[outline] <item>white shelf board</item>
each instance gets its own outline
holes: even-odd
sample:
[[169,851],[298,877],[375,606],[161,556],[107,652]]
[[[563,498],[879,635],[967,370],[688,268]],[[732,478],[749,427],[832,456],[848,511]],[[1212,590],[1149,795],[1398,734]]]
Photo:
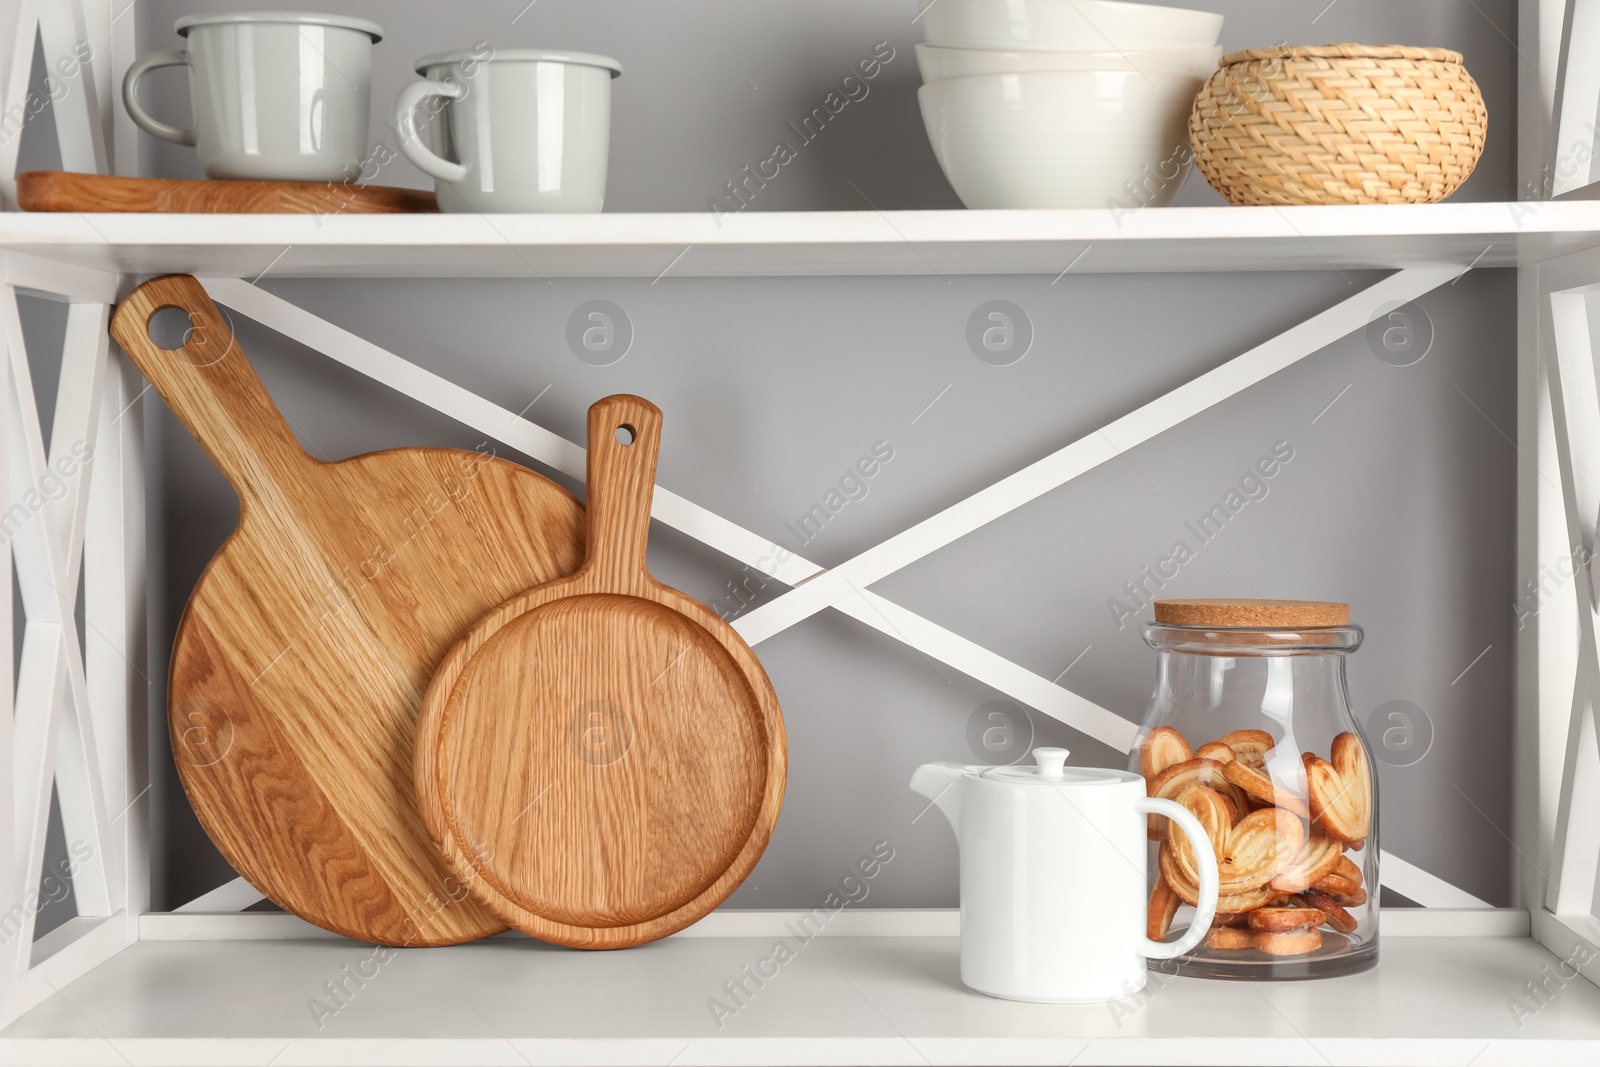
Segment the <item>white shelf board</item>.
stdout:
[[673,938],[637,949],[605,953],[562,950],[523,939],[493,939],[473,945],[399,952],[361,986],[346,978],[350,994],[338,1013],[316,1020],[309,1005],[375,950],[349,941],[138,942],[0,1032],[0,1062],[36,1064],[386,1064],[911,1064],[1228,1064],[1337,1065],[1448,1064],[1478,1067],[1559,1067],[1600,1062],[1600,990],[1582,978],[1570,980],[1519,1025],[1506,1004],[1558,960],[1525,938],[1385,938],[1377,971],[1315,983],[1256,984],[1168,978],[1145,999],[1090,1006],[1041,1006],[994,1000],[968,992],[958,982],[958,939],[821,937],[799,945],[794,956],[719,1028],[707,1004],[773,950],[772,938]]
[[[138,917],[138,937],[143,940],[284,940],[333,939],[341,936],[314,926],[292,915],[280,912],[210,912],[186,906],[175,913],[147,913]],[[1481,937],[1525,938],[1531,934],[1530,914],[1519,909],[1461,909],[1406,907],[1380,910],[1380,933],[1386,937],[1476,938]],[[826,928],[826,936],[877,937],[951,937],[959,935],[959,910],[948,909],[859,909],[836,913]],[[675,936],[773,938],[787,936],[786,924],[794,920],[794,912],[720,908]],[[509,931],[496,937],[522,937]]]
[[670,214],[377,216],[58,214],[0,214],[0,247],[120,274],[190,273],[251,278],[268,271],[273,277],[659,277],[774,275],[911,275],[1103,273],[1305,269],[1312,270],[1456,266],[1517,267],[1600,246],[1600,203],[1566,201],[1407,206],[1262,208],[1151,208],[1123,214],[1099,209],[1053,211],[751,212],[714,218],[709,211]]

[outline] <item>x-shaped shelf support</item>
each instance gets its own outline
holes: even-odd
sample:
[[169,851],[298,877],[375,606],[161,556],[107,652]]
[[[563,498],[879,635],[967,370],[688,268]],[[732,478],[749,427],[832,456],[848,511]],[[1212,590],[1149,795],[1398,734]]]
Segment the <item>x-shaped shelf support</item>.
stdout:
[[[653,518],[792,588],[737,620],[734,627],[754,646],[830,606],[1118,750],[1129,752],[1138,728],[1126,719],[869,590],[872,584],[1367,325],[1383,307],[1411,301],[1465,273],[1464,267],[1404,269],[1097,431],[1074,442],[835,567],[828,569],[794,554],[777,563],[773,543],[663,488],[656,489]],[[213,298],[262,324],[576,479],[585,477],[584,449],[362,338],[239,279],[202,278]],[[1487,903],[1386,852],[1382,864],[1385,884],[1419,903],[1440,907],[1487,907]]]
[[1549,297],[1551,335],[1545,347],[1546,366],[1578,618],[1578,663],[1568,725],[1552,859],[1552,875],[1546,889],[1546,906],[1556,914],[1588,915],[1592,906],[1600,857],[1600,783],[1600,740],[1596,733],[1596,701],[1600,699],[1600,569],[1594,561],[1600,517],[1600,390],[1597,386],[1594,349],[1589,324],[1588,298],[1600,285],[1552,292]]
[[24,905],[6,942],[15,974],[28,970],[53,787],[71,849],[71,881],[79,916],[106,916],[121,906],[119,851],[112,834],[105,790],[105,765],[125,755],[99,752],[78,622],[78,595],[96,440],[108,416],[102,405],[109,350],[109,302],[69,302],[56,399],[47,448],[26,349],[16,289],[31,280],[8,256],[5,283],[0,289],[0,330],[5,350],[8,506],[0,516],[0,541],[13,564],[26,619],[11,715],[6,723],[12,773],[9,880],[2,899]]

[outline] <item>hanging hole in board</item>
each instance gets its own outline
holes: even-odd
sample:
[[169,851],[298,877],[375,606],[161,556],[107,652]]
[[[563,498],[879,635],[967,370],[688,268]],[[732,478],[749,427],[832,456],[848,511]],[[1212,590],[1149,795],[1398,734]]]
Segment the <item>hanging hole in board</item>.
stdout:
[[613,434],[618,443],[624,446],[630,446],[636,439],[636,432],[634,427],[628,424],[624,424],[617,427]]
[[196,325],[190,313],[176,306],[169,306],[160,309],[150,316],[147,326],[147,335],[154,344],[165,350],[171,351],[181,348],[190,341]]

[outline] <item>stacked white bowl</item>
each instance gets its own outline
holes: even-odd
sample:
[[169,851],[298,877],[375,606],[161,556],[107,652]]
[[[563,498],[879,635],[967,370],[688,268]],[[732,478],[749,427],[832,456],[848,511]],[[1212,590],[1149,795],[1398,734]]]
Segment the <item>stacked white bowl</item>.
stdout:
[[934,152],[950,184],[968,208],[1136,208],[1165,205],[1178,193],[1193,158],[1187,143],[1187,122],[1196,93],[1220,60],[1221,14],[1112,0],[935,0],[922,15],[927,42],[915,48],[923,82],[918,98]]

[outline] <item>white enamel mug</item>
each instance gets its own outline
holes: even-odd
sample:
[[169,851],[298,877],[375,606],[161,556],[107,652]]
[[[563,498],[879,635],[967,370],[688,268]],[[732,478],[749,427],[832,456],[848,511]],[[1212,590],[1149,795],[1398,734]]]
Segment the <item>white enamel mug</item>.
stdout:
[[[599,212],[604,204],[610,133],[610,81],[621,74],[621,65],[611,58],[580,53],[543,50],[493,50],[483,46],[476,50],[423,57],[415,68],[426,79],[403,87],[395,103],[394,124],[401,150],[414,165],[434,178],[440,211],[465,213],[550,212]],[[421,106],[433,113],[426,145],[419,134],[415,113]]]
[[[260,179],[349,182],[360,176],[367,149],[372,45],[383,37],[380,26],[362,19],[311,13],[269,11],[182,17],[174,30],[186,39],[187,50],[146,54],[130,66],[122,85],[124,106],[137,126],[158,139],[196,148],[205,175],[214,179]],[[158,67],[187,65],[194,129],[179,128],[154,119],[137,101],[137,85],[144,75]]]
[[[1145,986],[1148,959],[1171,959],[1191,951],[1204,938],[1216,911],[1218,883],[1214,852],[1202,825],[1186,807],[1146,795],[1144,779],[1126,771],[1065,767],[1066,749],[1035,748],[1035,766],[996,767],[933,763],[919,767],[910,787],[934,801],[948,818],[957,835],[960,869],[961,981],[978,992],[1005,999],[1052,1003],[1096,1003],[1128,997]],[[1147,904],[1147,818],[1150,812],[1173,819],[1193,845],[1199,877],[1199,905],[1185,935],[1173,942],[1157,942],[1145,937]]]

